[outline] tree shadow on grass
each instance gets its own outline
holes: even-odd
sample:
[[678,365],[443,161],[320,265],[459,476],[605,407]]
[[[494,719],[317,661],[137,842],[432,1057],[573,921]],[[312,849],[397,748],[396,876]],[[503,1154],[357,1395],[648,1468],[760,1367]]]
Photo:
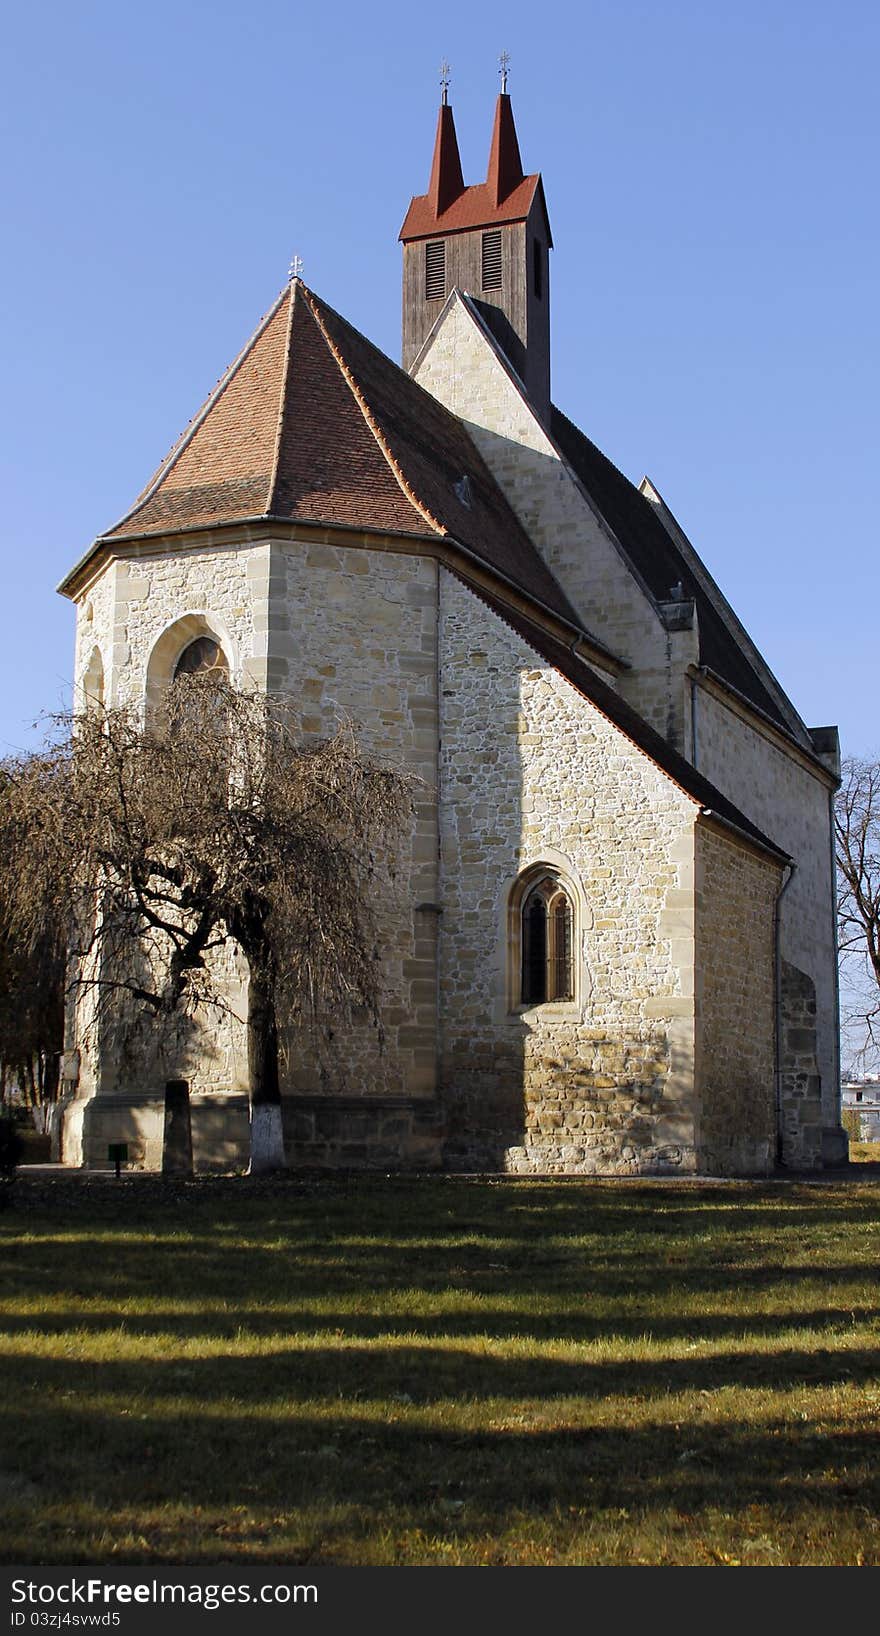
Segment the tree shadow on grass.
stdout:
[[[370,1294],[377,1306],[388,1293],[413,1291],[416,1323],[418,1294],[432,1299],[460,1290],[491,1300],[493,1295],[521,1301],[525,1318],[534,1295],[619,1303],[639,1296],[662,1318],[664,1303],[698,1295],[708,1303],[776,1292],[796,1303],[798,1287],[812,1284],[877,1287],[877,1272],[865,1264],[863,1246],[852,1260],[773,1258],[766,1248],[730,1245],[728,1256],[719,1242],[656,1244],[651,1251],[621,1244],[613,1254],[578,1243],[534,1243],[518,1239],[429,1244],[363,1234],[355,1245],[342,1234],[309,1241],[290,1230],[275,1243],[178,1235],[159,1242],[149,1236],[112,1239],[85,1236],[69,1246],[33,1240],[0,1246],[0,1274],[8,1300],[23,1294],[123,1301],[127,1298],[236,1303],[243,1298],[246,1305]],[[795,1232],[791,1242],[803,1245]]]
[[607,1402],[611,1398],[647,1400],[681,1394],[711,1393],[727,1388],[775,1391],[875,1382],[879,1376],[876,1347],[788,1348],[771,1352],[742,1350],[708,1355],[631,1357],[620,1359],[498,1355],[456,1346],[370,1345],[302,1346],[292,1342],[246,1355],[239,1351],[147,1359],[82,1359],[16,1352],[12,1371],[19,1385],[18,1416],[26,1414],[21,1388],[36,1392],[36,1415],[41,1402],[64,1397],[74,1413],[77,1398],[101,1397],[108,1417],[127,1412],[133,1402],[188,1402],[206,1412],[214,1406],[223,1418],[231,1401],[247,1403],[260,1419],[293,1412],[299,1403],[369,1400],[380,1405],[399,1400],[422,1406],[449,1400],[468,1403],[526,1400],[545,1404],[556,1398]]
[[[20,1486],[8,1509],[13,1528],[33,1527],[38,1538],[41,1515],[61,1505],[74,1519],[83,1511],[102,1515],[107,1553],[122,1519],[152,1508],[191,1508],[207,1518],[228,1517],[245,1505],[257,1519],[308,1514],[332,1557],[333,1534],[371,1531],[380,1515],[393,1510],[410,1528],[435,1529],[451,1505],[460,1539],[492,1533],[515,1513],[534,1524],[573,1511],[586,1513],[617,1508],[630,1517],[670,1508],[687,1517],[711,1509],[735,1516],[760,1505],[788,1517],[800,1507],[833,1509],[858,1504],[870,1512],[880,1504],[877,1432],[865,1424],[826,1434],[812,1422],[647,1424],[606,1427],[569,1425],[552,1405],[524,1415],[520,1403],[501,1404],[487,1428],[472,1432],[410,1422],[404,1409],[399,1420],[384,1424],[358,1413],[281,1418],[260,1425],[245,1411],[228,1411],[221,1426],[194,1408],[172,1420],[140,1410],[113,1428],[109,1443],[107,1416],[88,1410],[61,1411],[49,1403],[42,1422],[42,1458],[36,1446],[19,1455]],[[58,1556],[70,1551],[70,1542],[56,1541]],[[148,1548],[133,1558],[163,1555]],[[322,1560],[319,1543],[308,1559]],[[212,1559],[225,1559],[220,1544]]]
[[589,1311],[589,1297],[584,1298],[582,1311],[549,1306],[537,1314],[491,1307],[482,1300],[472,1310],[400,1311],[365,1313],[327,1306],[313,1312],[291,1301],[261,1306],[237,1302],[182,1314],[171,1302],[163,1313],[160,1302],[154,1312],[139,1315],[110,1306],[101,1311],[73,1306],[37,1314],[25,1310],[4,1312],[2,1326],[8,1335],[38,1332],[41,1336],[122,1334],[144,1338],[173,1336],[181,1342],[201,1338],[229,1339],[245,1331],[248,1336],[277,1335],[281,1330],[300,1337],[332,1332],[347,1340],[419,1334],[427,1339],[481,1337],[496,1340],[591,1342],[610,1338],[675,1342],[766,1336],[780,1342],[788,1334],[841,1335],[878,1320],[880,1308],[857,1301],[833,1306],[799,1307],[773,1312],[731,1312],[706,1310],[669,1316],[640,1307],[635,1313],[619,1300],[615,1310]]

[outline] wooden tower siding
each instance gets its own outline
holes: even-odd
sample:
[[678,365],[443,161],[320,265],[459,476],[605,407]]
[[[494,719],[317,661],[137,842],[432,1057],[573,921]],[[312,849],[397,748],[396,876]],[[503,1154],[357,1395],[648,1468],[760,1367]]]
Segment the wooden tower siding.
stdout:
[[[413,199],[400,235],[404,251],[403,280],[402,367],[410,371],[450,292],[457,287],[477,301],[495,337],[523,383],[533,407],[543,419],[549,418],[550,394],[549,253],[552,244],[540,176],[523,177],[509,99],[499,96],[487,183],[463,188],[451,108],[441,107],[429,193]],[[483,289],[483,237],[488,231],[501,233],[501,287]],[[445,250],[445,274],[442,296],[426,298],[426,245],[441,243]],[[540,247],[541,290],[535,289],[535,243]]]

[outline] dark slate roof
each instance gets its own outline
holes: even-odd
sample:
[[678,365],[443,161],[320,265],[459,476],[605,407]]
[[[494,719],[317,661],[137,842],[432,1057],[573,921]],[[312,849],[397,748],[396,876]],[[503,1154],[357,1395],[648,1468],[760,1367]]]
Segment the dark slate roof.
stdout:
[[635,710],[584,661],[546,631],[481,589],[477,594],[511,628],[569,682],[704,810],[741,833],[780,861],[790,861],[788,855],[768,837],[640,716]]
[[[342,525],[362,530],[456,543],[574,629],[583,632],[583,623],[517,518],[461,421],[297,280],[284,291],[126,516],[94,544],[93,552],[110,543],[211,526],[267,520]],[[67,590],[82,563],[61,587]]]
[[695,601],[698,621],[700,663],[708,667],[791,736],[791,725],[703,588],[658,515],[655,507],[555,405],[551,411],[551,433],[564,457],[589,494],[656,600],[669,601],[673,585],[682,584],[684,597]]

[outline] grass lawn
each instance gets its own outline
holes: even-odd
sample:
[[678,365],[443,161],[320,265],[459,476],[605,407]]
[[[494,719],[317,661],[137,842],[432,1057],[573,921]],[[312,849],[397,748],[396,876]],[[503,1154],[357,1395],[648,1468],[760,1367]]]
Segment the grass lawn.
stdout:
[[0,1216],[3,1427],[0,1442],[0,1561],[29,1564],[184,1563],[431,1565],[880,1565],[878,1179],[865,1180],[806,1185],[440,1179],[210,1180],[165,1187],[158,1179],[18,1181],[14,1206]]

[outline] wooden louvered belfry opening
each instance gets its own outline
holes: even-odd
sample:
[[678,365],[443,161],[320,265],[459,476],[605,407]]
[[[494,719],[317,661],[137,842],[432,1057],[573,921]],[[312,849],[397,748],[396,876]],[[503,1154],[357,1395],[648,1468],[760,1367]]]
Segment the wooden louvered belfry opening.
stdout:
[[426,241],[425,248],[425,300],[443,299],[446,294],[446,246],[444,241]]
[[482,290],[500,290],[502,286],[502,234],[500,228],[486,231],[482,234]]

